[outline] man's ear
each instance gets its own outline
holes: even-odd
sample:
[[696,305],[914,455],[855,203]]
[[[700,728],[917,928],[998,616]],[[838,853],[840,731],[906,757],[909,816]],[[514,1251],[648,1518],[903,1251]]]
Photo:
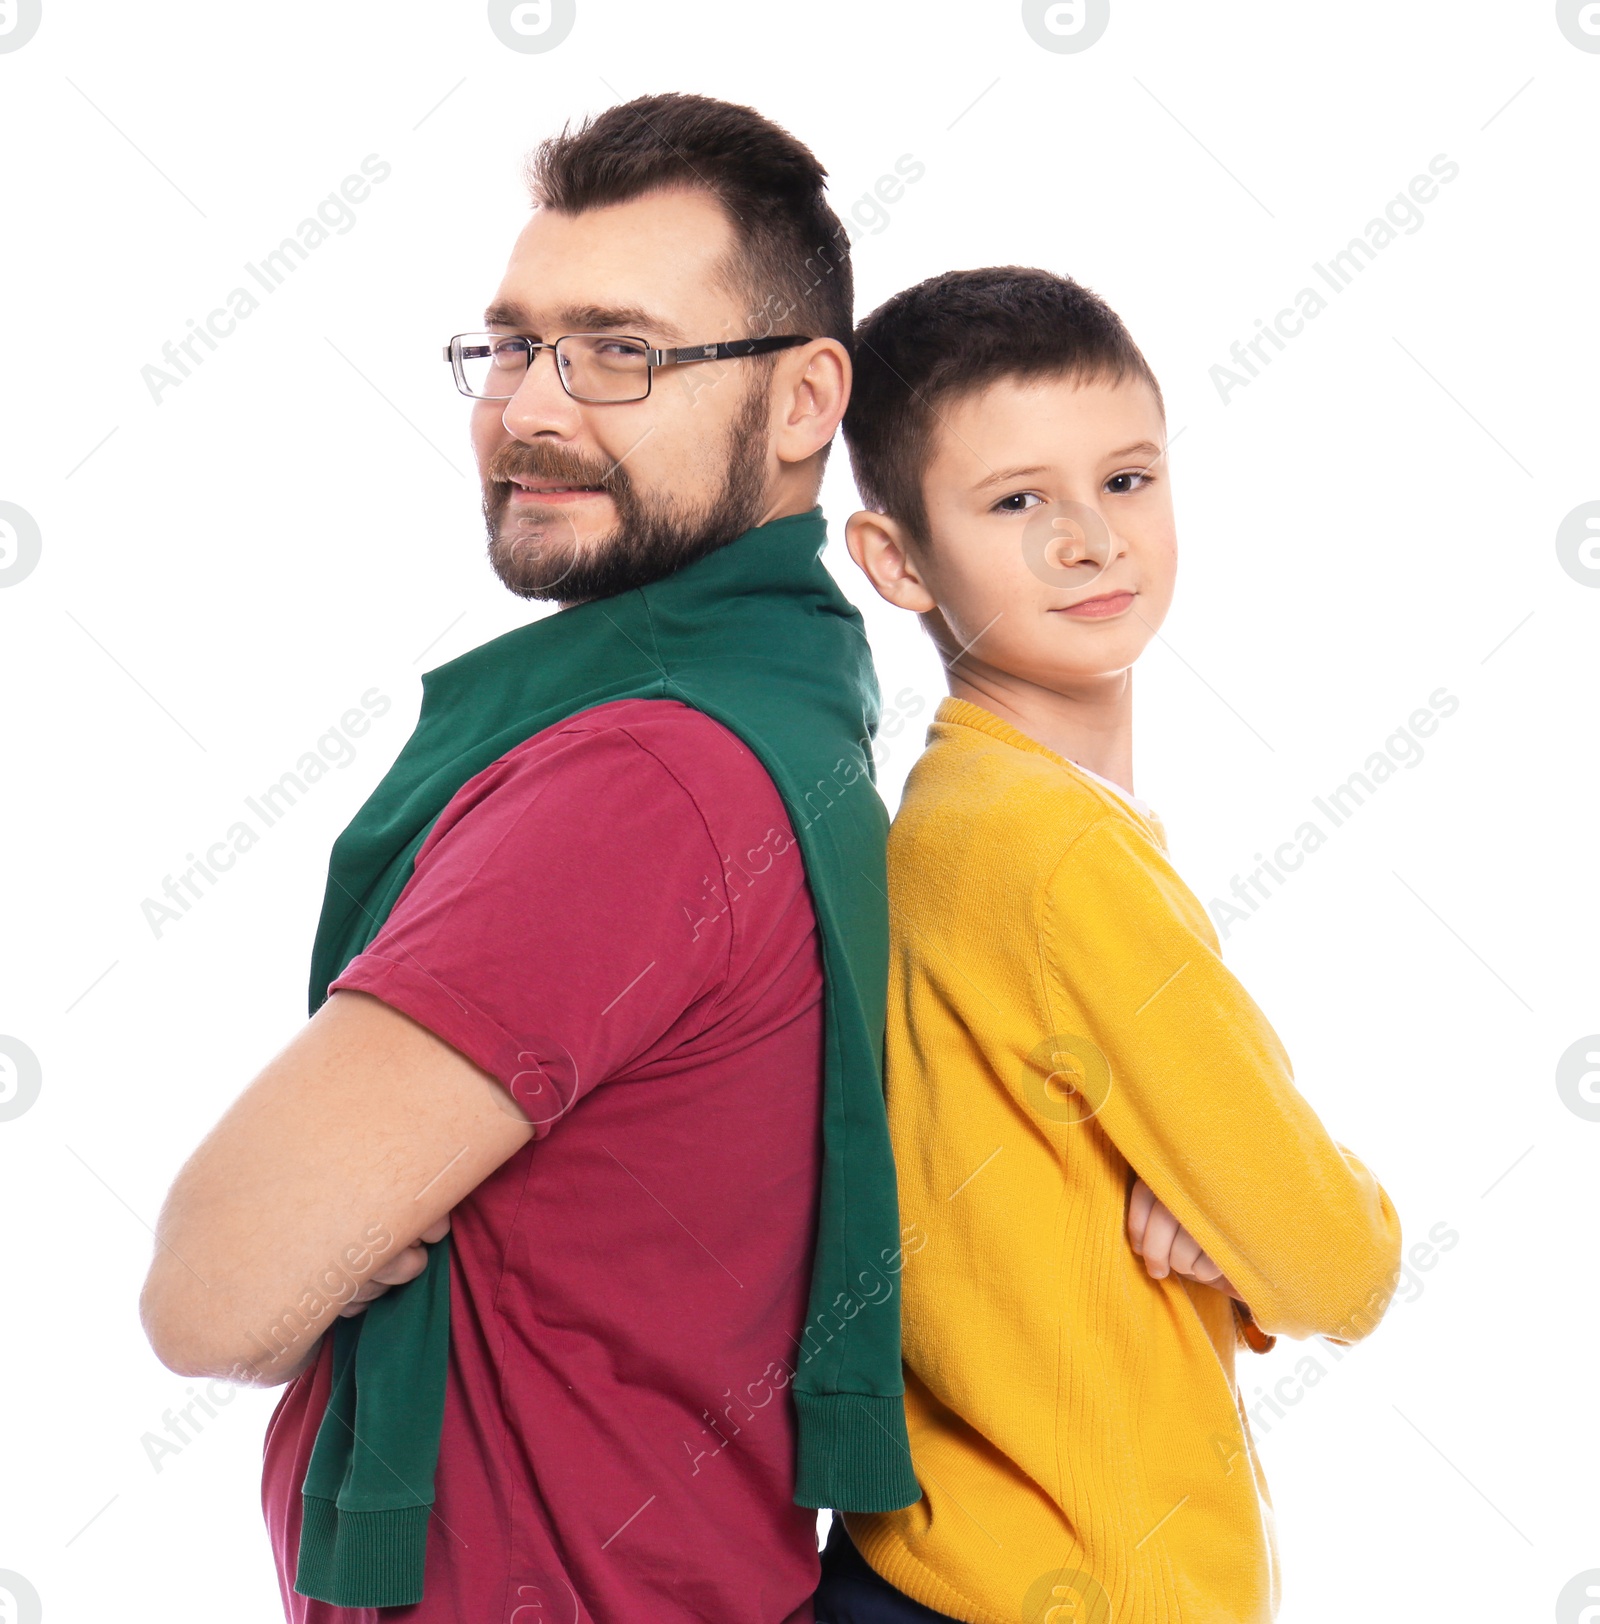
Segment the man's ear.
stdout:
[[852,515],[845,527],[846,544],[851,556],[883,598],[898,607],[920,614],[936,609],[935,599],[925,584],[911,550],[908,533],[901,522],[886,514],[863,510]]
[[848,404],[852,378],[850,359],[842,344],[824,337],[779,358],[778,386],[773,396],[782,406],[773,450],[781,463],[802,463],[831,443]]

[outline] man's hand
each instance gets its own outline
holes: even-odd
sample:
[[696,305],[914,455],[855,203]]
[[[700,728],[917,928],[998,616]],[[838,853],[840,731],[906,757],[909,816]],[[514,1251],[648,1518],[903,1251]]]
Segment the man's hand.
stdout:
[[1140,1177],[1134,1184],[1129,1205],[1127,1225],[1130,1245],[1143,1259],[1150,1278],[1161,1279],[1173,1273],[1219,1290],[1240,1302],[1245,1300],[1167,1207],[1157,1199],[1148,1184]]
[[368,1303],[382,1295],[392,1286],[406,1283],[420,1275],[427,1266],[428,1254],[422,1242],[432,1243],[442,1240],[450,1227],[450,1218],[448,1213],[428,1229],[423,1231],[417,1243],[400,1252],[383,1268],[378,1270],[361,1285],[348,1303],[339,1310],[338,1317],[352,1317],[363,1312]]

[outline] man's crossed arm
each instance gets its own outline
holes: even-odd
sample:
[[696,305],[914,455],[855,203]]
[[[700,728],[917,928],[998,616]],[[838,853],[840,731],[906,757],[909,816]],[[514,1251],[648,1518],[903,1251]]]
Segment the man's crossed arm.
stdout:
[[443,1237],[451,1208],[533,1137],[533,1128],[502,1084],[419,1024],[364,992],[337,990],[245,1090],[183,1166],[157,1220],[155,1255],[140,1298],[141,1320],[158,1359],[179,1375],[220,1377],[262,1386],[278,1385],[304,1370],[331,1321],[421,1272],[427,1258],[418,1243]]

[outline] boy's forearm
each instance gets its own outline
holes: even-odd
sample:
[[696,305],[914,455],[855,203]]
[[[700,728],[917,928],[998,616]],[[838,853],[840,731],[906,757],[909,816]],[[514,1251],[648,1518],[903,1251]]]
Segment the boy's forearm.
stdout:
[[1301,1338],[1318,1333],[1356,1341],[1375,1325],[1399,1280],[1400,1224],[1388,1197],[1362,1164],[1336,1144],[1295,1086],[1289,1057],[1267,1018],[1222,959],[1203,909],[1151,843],[1127,825],[1107,823],[1082,836],[1051,890],[1046,925],[1059,1029],[1092,1034],[1103,1055],[1104,1098],[1095,1102],[1097,1121],[1120,1152],[1237,1289],[1264,1331]]
[[1361,1163],[1335,1143],[1295,1084],[1288,1054],[1265,1015],[1221,959],[1220,945],[1205,910],[1146,831],[1129,820],[1107,818],[1072,839],[1046,886],[1040,929],[1049,1019],[1055,1032],[1081,1034],[1099,1056],[1074,1082],[1100,1128],[1237,1290],[1264,1331],[1299,1339],[1318,1333],[1356,1341],[1375,1326],[1399,1281],[1400,1222],[1385,1192]]
[[1257,1011],[1257,1028],[1241,1013],[1238,1044],[1214,1072],[1176,1029],[1171,1041],[1139,1046],[1112,1058],[1112,1071],[1122,1079],[1102,1113],[1103,1125],[1133,1166],[1233,1285],[1264,1332],[1298,1338],[1321,1334],[1355,1342],[1376,1326],[1399,1279],[1400,1225],[1387,1194],[1360,1161],[1331,1139],[1292,1082],[1287,1060]]
[[1233,1090],[1255,1095],[1247,1111],[1253,1123],[1186,1125],[1140,1119],[1130,1107],[1140,1085],[1130,1081],[1120,1123],[1114,1110],[1105,1126],[1157,1194],[1223,1272],[1264,1332],[1302,1338],[1316,1334],[1357,1342],[1377,1326],[1399,1279],[1400,1223],[1387,1194],[1357,1158],[1328,1138],[1308,1106],[1284,1079],[1251,1079],[1245,1066],[1227,1080]]

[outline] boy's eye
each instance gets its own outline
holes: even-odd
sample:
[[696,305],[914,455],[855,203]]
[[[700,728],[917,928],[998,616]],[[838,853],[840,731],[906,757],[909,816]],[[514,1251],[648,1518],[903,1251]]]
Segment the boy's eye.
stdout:
[[1028,506],[1039,503],[1043,500],[1037,493],[1027,492],[1019,492],[1000,499],[991,511],[1010,512],[1026,511]]
[[[1135,490],[1141,489],[1152,481],[1152,476],[1142,470],[1129,470],[1111,476],[1107,483],[1107,489],[1114,494],[1128,494]],[[1136,484],[1127,483],[1137,480]]]

